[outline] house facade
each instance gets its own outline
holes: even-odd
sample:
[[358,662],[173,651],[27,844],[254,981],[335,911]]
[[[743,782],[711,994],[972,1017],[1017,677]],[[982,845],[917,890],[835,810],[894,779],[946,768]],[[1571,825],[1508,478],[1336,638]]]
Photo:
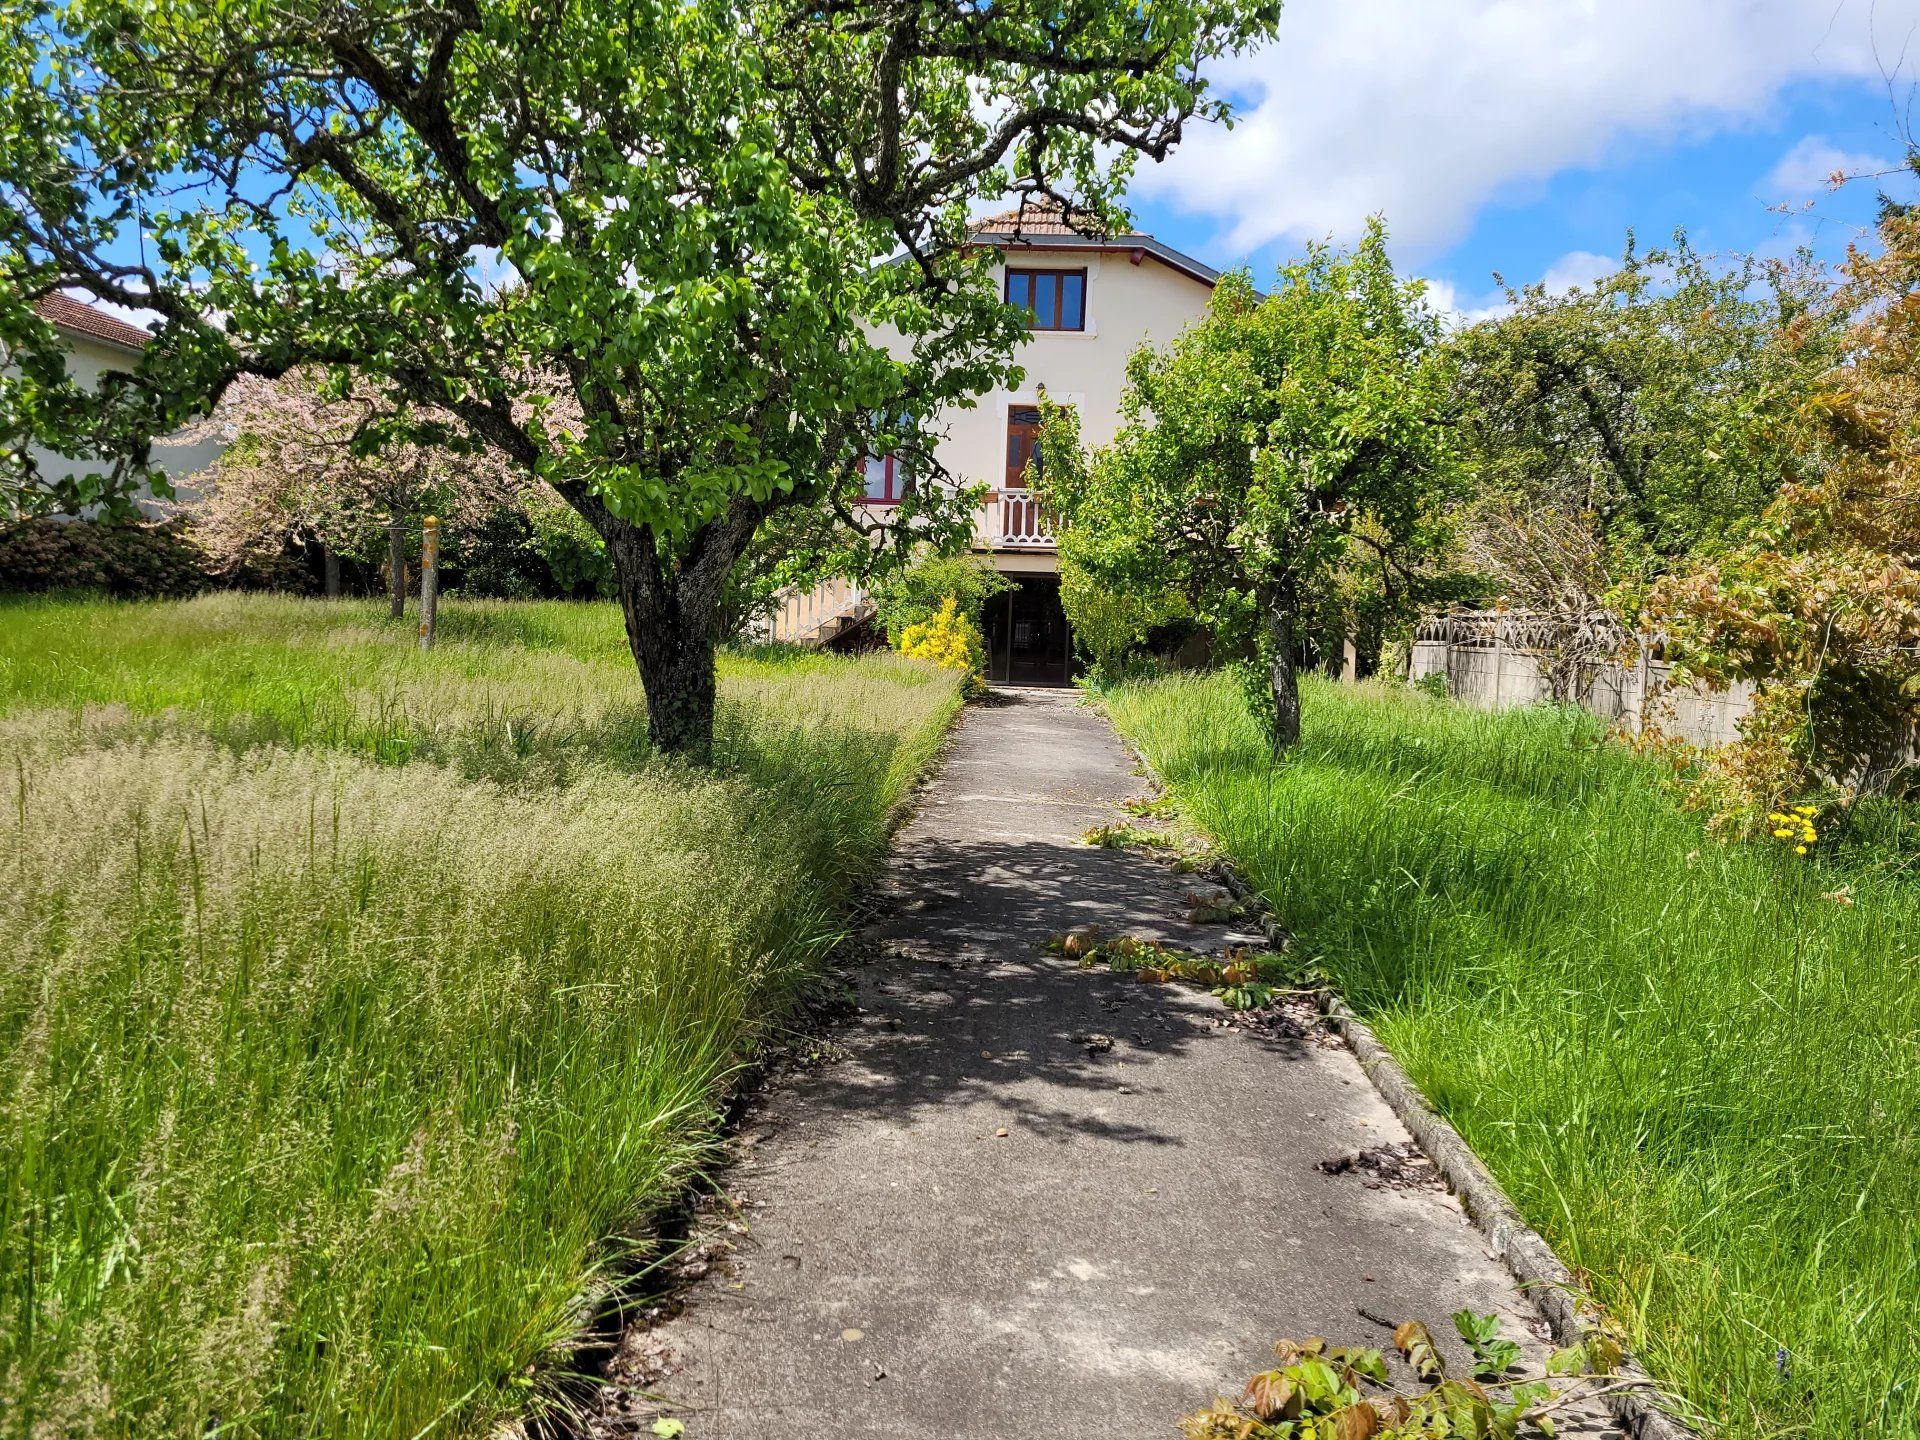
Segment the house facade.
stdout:
[[[131,373],[150,338],[148,332],[79,299],[55,292],[34,301],[35,312],[55,330],[62,344],[67,373],[82,389],[96,389],[102,377],[110,372]],[[208,468],[224,448],[218,440],[209,438],[185,442],[157,440],[151,448],[149,466],[162,471],[176,486],[176,504],[192,499],[196,492],[177,483]],[[34,445],[33,453],[42,474],[54,479],[98,469],[98,461],[76,461]],[[150,519],[171,513],[171,506],[159,502],[144,484],[133,500]]]
[[[1066,684],[1073,670],[1072,640],[1060,597],[1057,550],[1049,517],[1029,489],[1030,467],[1036,467],[1041,395],[1077,410],[1083,441],[1091,447],[1109,442],[1118,431],[1127,360],[1141,343],[1165,344],[1203,315],[1219,272],[1143,234],[1090,236],[1031,206],[975,222],[974,240],[995,251],[995,283],[1008,302],[1029,311],[1031,336],[1017,356],[1026,374],[1019,389],[988,394],[974,406],[935,417],[937,459],[958,484],[986,486],[985,499],[975,518],[972,549],[1014,582],[1012,589],[989,602],[985,622],[990,679],[1001,684]],[[761,631],[762,637],[815,645],[830,641],[869,614],[861,589],[848,581],[788,594]],[[912,481],[894,458],[868,460],[866,504],[874,513],[898,502]]]

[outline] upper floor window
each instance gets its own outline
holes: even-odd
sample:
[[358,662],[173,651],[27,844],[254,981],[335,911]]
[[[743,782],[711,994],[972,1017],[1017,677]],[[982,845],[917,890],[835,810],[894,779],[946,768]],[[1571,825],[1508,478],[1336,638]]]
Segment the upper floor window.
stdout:
[[[914,491],[915,483],[908,454],[890,452],[882,454],[869,454],[864,461],[864,500],[870,504],[896,504]],[[894,416],[889,425],[886,415],[875,413],[875,429],[883,432],[891,428],[900,436],[912,435],[914,426],[910,416],[903,412]]]
[[894,454],[881,457],[867,456],[865,463],[865,483],[864,499],[871,504],[897,504],[911,490],[910,480],[903,460]]
[[1037,330],[1080,331],[1085,329],[1086,270],[1028,270],[1011,268],[1006,271],[1006,302],[1030,311],[1030,328]]

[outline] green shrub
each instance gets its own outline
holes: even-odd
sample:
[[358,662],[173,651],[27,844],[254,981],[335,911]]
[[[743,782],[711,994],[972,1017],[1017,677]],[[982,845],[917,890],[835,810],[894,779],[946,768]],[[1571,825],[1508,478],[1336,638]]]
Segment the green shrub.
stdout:
[[1096,684],[1112,684],[1155,668],[1151,661],[1141,665],[1139,652],[1154,633],[1192,615],[1191,607],[1179,593],[1164,588],[1137,593],[1096,578],[1084,567],[1064,557],[1060,569],[1061,600],[1077,647],[1089,663],[1089,678]]

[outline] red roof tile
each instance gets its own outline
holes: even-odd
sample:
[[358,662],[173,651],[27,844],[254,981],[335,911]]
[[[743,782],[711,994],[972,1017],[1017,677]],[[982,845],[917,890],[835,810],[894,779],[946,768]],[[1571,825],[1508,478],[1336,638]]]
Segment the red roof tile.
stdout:
[[1076,217],[1072,224],[1065,220],[1058,205],[1050,201],[1031,200],[1022,208],[1018,207],[974,221],[970,227],[973,234],[1010,234],[1016,231],[1023,237],[1070,236],[1117,241],[1140,237],[1137,232],[1123,232],[1110,236],[1100,236],[1090,217]]
[[1017,208],[973,221],[969,230],[976,243],[1007,249],[1024,245],[1036,250],[1132,250],[1135,264],[1148,255],[1177,271],[1211,287],[1220,279],[1220,272],[1142,232],[1130,230],[1103,236],[1094,231],[1091,217],[1066,223],[1056,203],[1044,199],[1027,201],[1023,212]]
[[148,332],[106,313],[85,302],[60,293],[51,293],[33,302],[36,312],[56,328],[85,335],[131,350],[141,350],[151,338]]

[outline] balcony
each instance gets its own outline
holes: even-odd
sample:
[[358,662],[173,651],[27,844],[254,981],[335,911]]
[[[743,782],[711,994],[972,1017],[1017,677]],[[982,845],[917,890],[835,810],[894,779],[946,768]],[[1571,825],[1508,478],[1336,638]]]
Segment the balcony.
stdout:
[[976,543],[989,550],[1026,550],[1053,551],[1056,547],[1051,514],[1031,493],[1021,489],[1005,489],[989,493],[981,514]]

